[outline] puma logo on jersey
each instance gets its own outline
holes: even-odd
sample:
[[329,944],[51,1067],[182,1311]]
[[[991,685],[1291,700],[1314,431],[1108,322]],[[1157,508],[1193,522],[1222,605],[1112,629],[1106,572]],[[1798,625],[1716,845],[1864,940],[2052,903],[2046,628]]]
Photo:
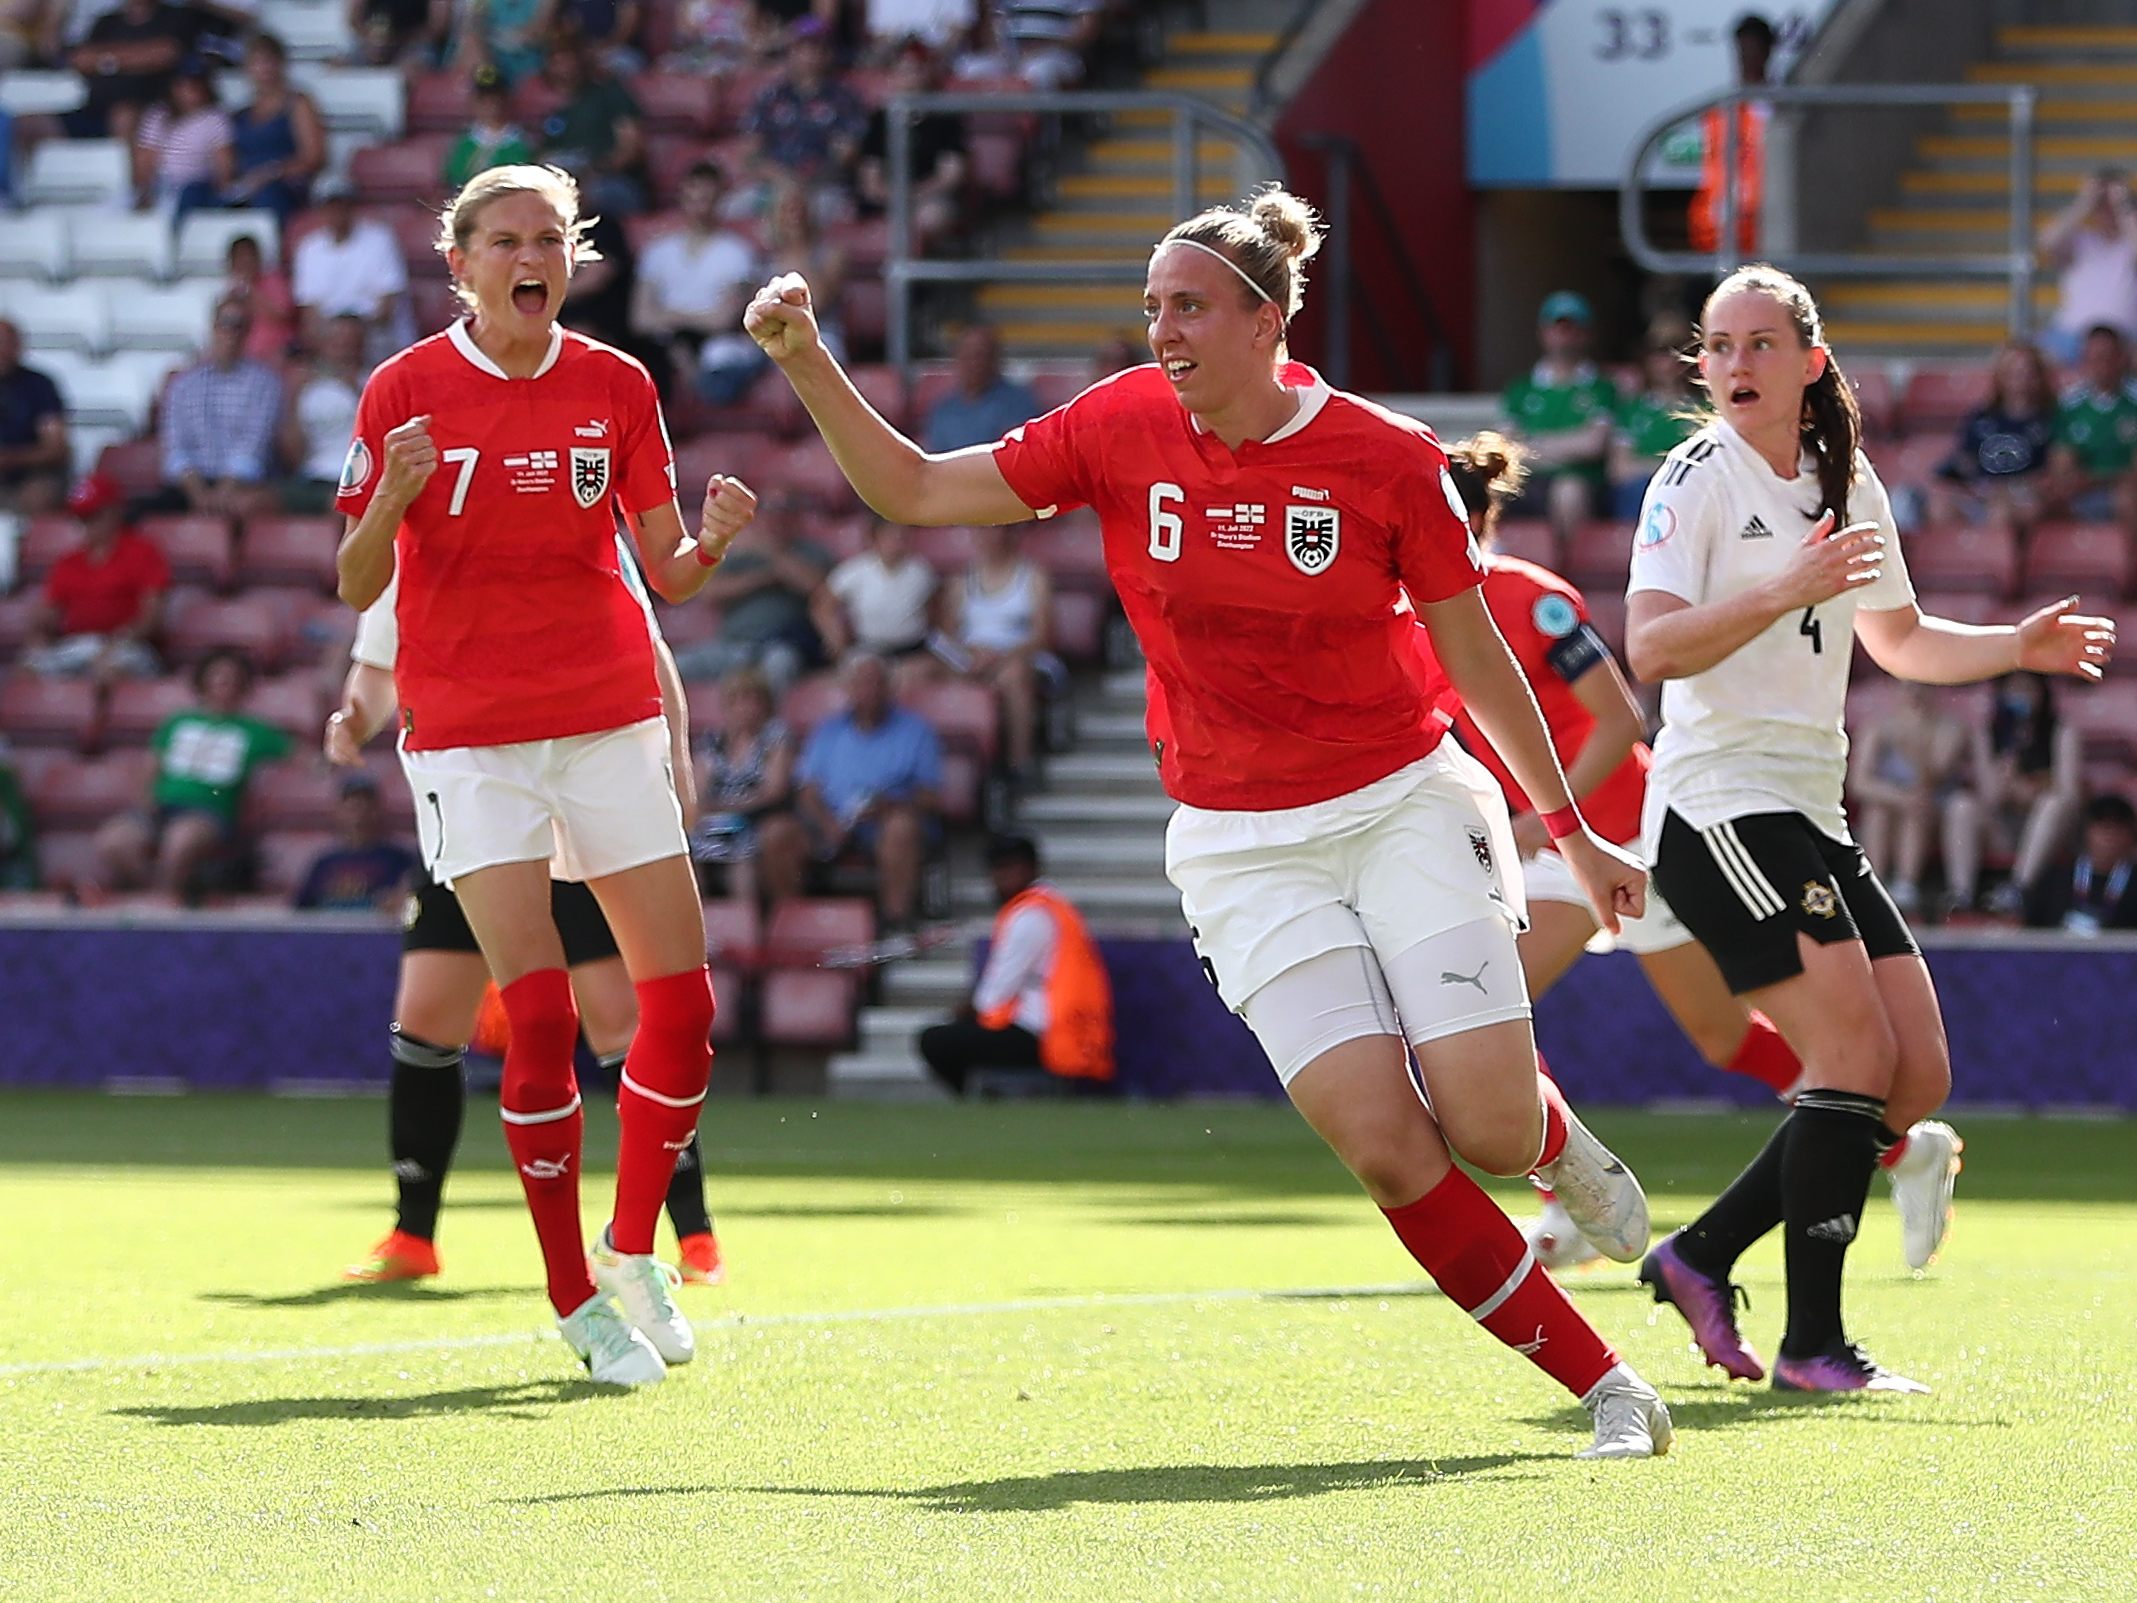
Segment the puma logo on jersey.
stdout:
[[1443,971],[1439,981],[1443,986],[1457,983],[1471,986],[1478,990],[1480,994],[1488,994],[1481,977],[1490,964],[1488,960],[1481,965],[1474,975],[1462,975],[1454,971]]
[[521,1172],[531,1179],[542,1181],[551,1181],[564,1178],[569,1172],[571,1159],[569,1155],[557,1158],[532,1158],[520,1166]]
[[576,437],[590,439],[601,439],[607,436],[608,426],[605,420],[594,420],[589,423],[575,426],[573,432]]
[[1289,488],[1292,495],[1303,500],[1325,502],[1332,499],[1332,491],[1294,485]]
[[1745,540],[1762,539],[1769,539],[1773,537],[1773,531],[1755,514],[1740,531],[1740,538]]

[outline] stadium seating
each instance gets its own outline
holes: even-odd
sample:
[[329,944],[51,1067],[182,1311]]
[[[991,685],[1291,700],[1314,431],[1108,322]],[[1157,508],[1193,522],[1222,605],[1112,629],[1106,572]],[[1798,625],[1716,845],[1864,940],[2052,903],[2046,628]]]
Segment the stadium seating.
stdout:
[[338,843],[337,836],[325,831],[286,831],[263,835],[255,844],[256,882],[258,891],[286,898],[294,893],[318,855]]
[[102,732],[107,743],[117,746],[145,743],[167,717],[198,704],[198,695],[189,678],[181,675],[157,679],[121,681],[112,687]]
[[170,568],[174,584],[205,586],[219,590],[229,587],[234,571],[234,543],[229,520],[217,514],[165,514],[146,517],[139,522],[140,532],[157,544]]
[[98,471],[109,473],[129,496],[142,496],[154,492],[162,483],[161,446],[153,439],[119,441],[106,446],[96,458]]
[[264,263],[271,268],[279,263],[281,230],[274,212],[261,209],[241,209],[225,211],[196,211],[189,214],[179,228],[177,238],[177,270],[184,275],[219,276],[225,271],[230,243],[239,238],[251,238],[259,245]]
[[443,194],[443,163],[453,138],[443,134],[424,134],[397,143],[367,146],[355,152],[351,161],[351,179],[369,202],[421,202]]
[[999,747],[1000,709],[997,693],[989,686],[969,680],[944,680],[918,688],[906,704],[936,730],[946,748],[962,748],[991,766]]
[[749,903],[732,899],[713,899],[704,903],[704,919],[708,956],[737,970],[756,965],[762,954],[764,935],[757,909]]
[[1050,620],[1051,641],[1053,652],[1071,664],[1087,665],[1097,662],[1102,655],[1107,605],[1098,595],[1080,589],[1063,589],[1053,593]]
[[312,830],[326,829],[333,825],[341,776],[313,754],[263,765],[254,772],[247,790],[247,820],[261,831]]
[[843,1047],[853,1039],[860,981],[854,973],[839,970],[777,969],[764,975],[759,994],[759,1021],[761,1038],[769,1044],[820,1049]]
[[95,730],[100,700],[96,687],[88,678],[50,678],[24,671],[10,672],[0,679],[0,729],[11,741],[72,748],[83,746]]
[[2025,556],[2025,584],[2036,592],[2065,586],[2096,606],[2118,601],[2129,589],[2132,565],[2129,534],[2117,525],[2055,524],[2040,525],[2029,535]]
[[1623,589],[1630,565],[1632,532],[1626,524],[1598,519],[1575,528],[1567,542],[1564,557],[1564,575],[1585,593]]
[[1907,427],[1914,429],[1939,428],[1950,430],[1989,398],[1992,374],[1986,363],[1959,367],[1924,367],[1910,375],[1902,392],[1899,411]]
[[108,139],[54,139],[40,144],[32,155],[21,182],[20,197],[28,207],[69,206],[117,208],[127,203],[133,190],[129,152],[120,141]]
[[280,665],[290,644],[300,610],[286,606],[277,598],[286,592],[258,590],[239,596],[220,598],[174,590],[164,637],[172,661],[191,665],[218,648],[243,651],[260,671],[272,671]]
[[875,911],[867,901],[855,898],[822,898],[785,901],[776,906],[763,936],[764,959],[769,965],[813,967],[822,961],[826,954],[842,948],[864,947],[875,939]]
[[53,762],[38,775],[29,794],[41,825],[92,829],[117,815],[144,806],[151,767],[146,751],[124,751],[91,758],[68,757]]
[[2010,595],[2016,590],[2018,576],[2017,539],[2009,529],[1990,526],[1952,525],[1923,531],[1907,539],[1903,553],[1912,578],[1918,587]]
[[56,210],[38,210],[9,214],[6,229],[0,229],[0,280],[38,279],[56,282],[67,277],[71,270],[70,234],[66,214]]
[[1546,519],[1515,519],[1502,521],[1497,527],[1492,548],[1500,554],[1536,563],[1555,572],[1560,568],[1559,544],[1555,529]]
[[69,220],[71,266],[74,275],[129,278],[146,275],[158,279],[169,277],[175,262],[173,234],[166,218],[154,213],[88,213],[75,213]]
[[306,586],[332,594],[337,578],[335,557],[343,522],[336,516],[300,516],[268,514],[247,519],[237,546],[235,572],[239,585],[279,585]]

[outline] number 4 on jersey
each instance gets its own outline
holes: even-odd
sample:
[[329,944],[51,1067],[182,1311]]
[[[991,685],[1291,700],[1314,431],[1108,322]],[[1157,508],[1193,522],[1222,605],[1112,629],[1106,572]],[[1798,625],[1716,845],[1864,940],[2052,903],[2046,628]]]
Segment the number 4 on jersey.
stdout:
[[1805,608],[1799,627],[1799,633],[1810,640],[1813,654],[1822,654],[1822,623],[1816,616],[1814,605]]

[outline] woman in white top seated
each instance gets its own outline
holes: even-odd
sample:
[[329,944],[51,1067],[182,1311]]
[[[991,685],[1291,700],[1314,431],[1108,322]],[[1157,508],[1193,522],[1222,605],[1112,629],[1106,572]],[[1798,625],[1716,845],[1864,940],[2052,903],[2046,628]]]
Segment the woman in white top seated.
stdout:
[[940,626],[948,644],[943,654],[960,673],[994,688],[1001,699],[1005,753],[1014,778],[1028,777],[1034,762],[1042,697],[1066,678],[1063,664],[1050,652],[1051,583],[1048,575],[1016,552],[1012,527],[987,526],[971,529],[975,557],[963,577],[943,589]]
[[367,330],[362,319],[350,313],[329,319],[321,331],[318,359],[302,381],[289,388],[279,444],[283,460],[294,467],[294,476],[283,485],[282,504],[290,512],[307,514],[331,512],[369,367],[365,357]]

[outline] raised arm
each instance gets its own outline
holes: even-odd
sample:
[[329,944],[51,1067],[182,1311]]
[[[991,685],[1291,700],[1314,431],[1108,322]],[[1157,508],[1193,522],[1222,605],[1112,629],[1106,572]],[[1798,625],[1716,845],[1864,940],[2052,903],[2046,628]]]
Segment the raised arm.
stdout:
[[1857,612],[1855,632],[1874,661],[1894,677],[1932,684],[1969,684],[2019,669],[2099,680],[2115,644],[2115,625],[2112,619],[2078,614],[2079,599],[2073,596],[2034,612],[2015,625],[1974,626],[1922,613],[1915,604],[1893,609]]
[[342,601],[360,611],[377,599],[394,573],[394,541],[404,515],[438,466],[437,448],[428,431],[430,415],[418,415],[384,435],[384,466],[379,488],[360,517],[348,519],[337,554],[337,593]]
[[856,493],[883,519],[912,526],[1016,523],[1029,520],[1034,512],[1008,486],[988,445],[931,455],[889,425],[866,401],[821,342],[806,281],[791,272],[772,280],[749,302],[743,326],[785,374]]
[[701,590],[737,534],[754,516],[758,500],[743,482],[720,473],[709,478],[701,508],[701,532],[694,541],[685,533],[678,506],[672,499],[628,519],[645,576],[652,590],[669,603],[688,600]]

